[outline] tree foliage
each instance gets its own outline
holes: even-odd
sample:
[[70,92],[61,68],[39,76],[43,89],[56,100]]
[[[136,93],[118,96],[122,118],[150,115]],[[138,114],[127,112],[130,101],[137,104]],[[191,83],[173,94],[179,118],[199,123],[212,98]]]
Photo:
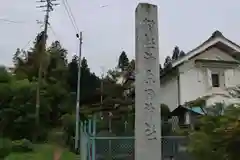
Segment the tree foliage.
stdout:
[[165,59],[163,66],[163,69],[160,64],[160,73],[163,74],[164,74],[170,70],[171,70],[172,66],[172,63],[178,60],[186,55],[184,51],[183,50],[179,50],[181,49],[177,46],[175,46],[173,50],[172,56],[167,56]]
[[118,68],[122,69],[120,70],[123,71],[124,71],[129,64],[129,60],[127,56],[126,52],[123,51],[119,57],[118,64]]
[[[40,111],[39,140],[46,140],[49,132],[54,128],[64,128],[68,131],[69,126],[62,126],[64,125],[70,125],[63,121],[67,120],[65,115],[73,115],[75,111],[76,100],[77,78],[78,68],[79,66],[78,57],[74,56],[69,63],[67,57],[69,52],[63,47],[59,41],[55,41],[47,48],[45,53],[41,53],[42,45],[42,40],[41,42],[42,32],[36,36],[36,37],[33,47],[28,50],[17,49],[13,57],[14,68],[13,72],[8,72],[4,67],[0,67],[0,136],[12,139],[19,139],[26,138],[32,140],[36,128],[35,121],[36,117],[35,113],[36,99],[36,93],[38,73],[40,62],[43,66],[43,77],[40,88]],[[86,58],[83,58],[81,62],[81,71],[82,75],[81,80],[81,99],[92,96],[100,85],[100,79],[92,72],[88,66]]]
[[167,56],[164,63],[164,69],[170,69],[172,66],[172,60],[170,56]]
[[240,144],[240,140],[238,135],[240,134],[240,123],[239,121],[240,109],[238,105],[225,106],[224,104],[216,104],[208,108],[207,114],[200,119],[199,129],[194,131],[190,131],[190,139],[189,150],[196,160],[203,160],[201,159],[210,160],[214,159],[225,160],[234,160],[238,159],[239,155],[239,151],[237,146]]
[[175,47],[173,51],[172,60],[174,61],[178,59],[179,58],[180,50],[178,46],[175,46]]
[[180,51],[178,58],[181,58],[185,56],[187,54],[183,51]]

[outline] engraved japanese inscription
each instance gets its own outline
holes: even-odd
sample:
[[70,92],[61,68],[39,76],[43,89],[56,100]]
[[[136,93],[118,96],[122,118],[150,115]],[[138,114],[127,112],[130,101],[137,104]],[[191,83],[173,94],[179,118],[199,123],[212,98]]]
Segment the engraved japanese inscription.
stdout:
[[147,44],[144,45],[145,48],[154,48],[152,49],[156,48],[156,43],[154,38],[152,36],[150,39],[150,34],[149,36],[146,32],[145,36]]
[[157,59],[153,56],[152,52],[148,51],[143,52],[145,53],[144,56],[145,59],[154,59],[152,60]]
[[151,102],[146,102],[145,105],[144,109],[145,109],[149,112],[155,112],[155,108]]
[[[156,140],[156,128],[154,123],[152,118],[157,106],[153,106],[155,105],[151,101],[155,98],[156,94],[152,85],[156,82],[154,73],[153,73],[151,68],[145,68],[145,81],[144,81],[146,85],[144,86],[146,87],[145,90],[146,97],[145,102],[145,106],[144,108],[147,113],[146,115],[145,128],[145,134],[148,140]],[[152,51],[152,49],[156,49],[157,43],[156,45],[156,41],[152,34],[152,31],[155,26],[155,22],[154,20],[150,20],[147,18],[145,18],[141,24],[143,24],[148,30],[148,32],[144,34],[145,40],[144,49],[144,57],[146,62],[144,63],[150,63],[156,59]]]
[[161,159],[161,120],[159,96],[160,85],[159,72],[159,56],[158,27],[157,6],[152,4],[144,3],[140,3],[137,8],[135,13],[135,22],[136,26],[135,31],[136,35],[135,40],[136,40],[135,47],[136,62],[135,89],[135,160],[147,160],[145,159],[157,160]]
[[146,71],[147,79],[145,81],[146,84],[150,84],[150,85],[155,83],[156,82],[155,77],[151,69],[149,69]]
[[146,100],[150,100],[151,101],[155,96],[155,91],[153,89],[149,88],[147,89],[145,89],[146,99]]
[[148,30],[152,31],[153,28],[155,24],[155,21],[154,20],[150,20],[147,18],[146,17],[143,21],[143,24],[146,24],[148,28]]
[[148,138],[148,140],[157,140],[156,135],[156,128],[154,124],[147,122],[145,122],[146,127],[145,131],[146,135]]

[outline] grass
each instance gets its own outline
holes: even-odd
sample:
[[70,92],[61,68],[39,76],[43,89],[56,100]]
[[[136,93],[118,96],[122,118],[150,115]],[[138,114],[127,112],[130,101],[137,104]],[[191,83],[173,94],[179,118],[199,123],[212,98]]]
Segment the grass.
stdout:
[[[5,160],[52,160],[53,158],[53,146],[45,144],[41,145],[36,145],[35,150],[34,152],[24,153],[13,153],[8,156]],[[64,150],[61,160],[72,160],[76,159],[76,155],[74,153],[67,151],[69,150]]]

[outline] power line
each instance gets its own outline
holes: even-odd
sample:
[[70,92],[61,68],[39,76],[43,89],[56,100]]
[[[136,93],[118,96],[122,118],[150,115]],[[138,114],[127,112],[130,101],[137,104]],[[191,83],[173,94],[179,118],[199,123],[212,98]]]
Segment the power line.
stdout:
[[16,21],[3,18],[0,18],[0,21],[11,23],[22,24],[20,23],[24,23],[26,22]]
[[71,21],[73,27],[76,33],[79,33],[79,28],[78,30],[77,24],[72,12],[70,5],[69,5],[67,0],[62,0],[64,7],[66,11],[67,15],[68,16],[70,21]]
[[22,46],[22,50],[23,50],[27,49],[25,48],[28,47],[30,43],[32,40],[31,38],[26,44],[26,45],[25,44],[23,48]]
[[66,12],[69,19],[72,24],[73,28],[74,28],[75,32],[77,32],[77,28],[74,23],[72,19],[71,15],[66,4],[64,0],[63,0],[63,4]]
[[49,28],[53,34],[56,39],[59,40],[60,40],[53,28],[51,24],[49,22]]
[[[34,40],[36,36],[35,33],[33,37],[32,35],[32,37],[29,41],[28,39],[27,43],[20,49],[24,50],[28,47],[31,42],[34,41]],[[40,30],[43,25],[43,22],[42,22],[38,20],[36,20],[37,24],[40,24],[40,28],[39,28]]]
[[68,2],[68,0],[65,0],[66,4],[66,5],[68,8],[71,15],[73,21],[76,27],[78,32],[76,33],[79,33],[79,30],[77,25],[76,20],[74,16],[71,8]]

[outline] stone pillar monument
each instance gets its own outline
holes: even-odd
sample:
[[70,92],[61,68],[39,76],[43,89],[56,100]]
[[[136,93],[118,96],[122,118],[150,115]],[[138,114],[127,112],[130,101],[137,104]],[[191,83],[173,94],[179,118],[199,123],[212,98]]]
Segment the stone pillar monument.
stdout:
[[161,125],[159,93],[160,87],[159,62],[158,22],[157,13],[157,7],[158,6],[144,3],[140,3],[137,7],[135,14],[135,20],[136,38],[135,42],[136,48],[135,52],[136,56],[136,65],[135,94],[135,160],[161,160]]

